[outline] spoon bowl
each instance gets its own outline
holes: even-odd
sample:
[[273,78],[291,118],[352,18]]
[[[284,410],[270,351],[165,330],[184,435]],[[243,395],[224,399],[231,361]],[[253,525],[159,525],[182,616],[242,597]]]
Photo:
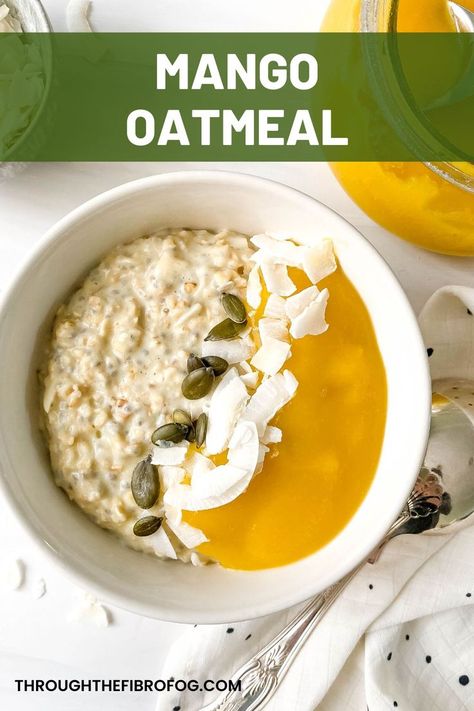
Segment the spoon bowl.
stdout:
[[467,380],[446,379],[433,382],[432,419],[429,442],[425,460],[425,467],[440,477],[444,490],[449,493],[451,501],[451,510],[447,513],[441,513],[436,527],[442,528],[470,516],[474,511],[474,383]]

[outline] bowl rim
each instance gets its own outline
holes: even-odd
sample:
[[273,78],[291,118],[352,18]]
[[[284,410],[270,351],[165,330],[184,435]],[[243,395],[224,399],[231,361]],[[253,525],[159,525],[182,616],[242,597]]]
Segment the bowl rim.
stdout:
[[[406,476],[406,485],[400,489],[404,499],[387,501],[376,522],[371,520],[371,528],[374,532],[373,539],[358,549],[357,559],[349,558],[339,565],[330,585],[342,578],[368,557],[399,514],[404,501],[408,498],[422,464],[426,449],[430,425],[431,401],[431,381],[427,356],[416,316],[403,289],[387,263],[374,247],[355,227],[339,214],[316,199],[300,190],[275,180],[236,171],[213,170],[188,170],[160,173],[124,183],[99,194],[76,207],[53,225],[37,243],[23,262],[0,299],[0,327],[5,312],[17,289],[37,260],[44,258],[67,233],[70,226],[111,203],[162,183],[177,184],[183,181],[218,181],[230,184],[236,181],[249,189],[261,187],[271,188],[277,200],[279,194],[290,192],[332,216],[347,231],[374,254],[391,285],[398,293],[400,305],[417,341],[413,346],[418,352],[418,381],[420,404],[425,413],[424,419],[419,416],[418,423],[419,433],[412,445],[413,453],[413,476]],[[282,603],[279,599],[255,606],[251,614],[242,615],[238,610],[224,616],[220,613],[216,615],[210,609],[195,615],[191,610],[174,612],[131,598],[94,579],[76,565],[73,559],[67,559],[42,539],[33,523],[26,519],[0,467],[0,487],[17,520],[29,537],[46,555],[52,563],[64,570],[67,576],[81,586],[93,591],[101,599],[127,611],[164,621],[183,623],[215,624],[252,619],[283,610],[309,599],[318,592],[317,584],[298,589]],[[17,468],[10,465],[13,472]]]

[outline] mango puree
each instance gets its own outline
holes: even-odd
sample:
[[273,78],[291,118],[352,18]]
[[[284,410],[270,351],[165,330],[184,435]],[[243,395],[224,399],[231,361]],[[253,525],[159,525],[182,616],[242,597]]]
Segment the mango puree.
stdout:
[[[320,336],[308,336],[292,343],[292,356],[286,364],[300,382],[296,395],[280,412],[273,422],[283,430],[283,441],[267,454],[262,472],[255,477],[245,493],[226,506],[202,512],[186,512],[184,517],[187,522],[203,530],[209,539],[199,550],[228,568],[251,570],[285,565],[316,551],[337,535],[350,519],[366,495],[375,473],[382,445],[386,417],[387,391],[384,367],[370,318],[362,299],[340,268],[320,284],[329,288],[330,296],[327,309],[328,331]],[[291,275],[300,290],[308,285],[303,272],[296,271]]]
[[[339,162],[331,165],[333,171],[342,186],[353,200],[373,219],[387,229],[410,242],[432,251],[461,256],[474,256],[474,196],[437,175],[421,163],[383,162],[365,162],[353,163]],[[402,32],[454,32],[456,28],[446,0],[399,0],[398,30]],[[360,0],[333,0],[323,23],[323,31],[359,31]],[[464,0],[459,4],[474,11],[474,0]],[[457,164],[466,171],[474,175],[473,164]],[[452,120],[456,121],[456,106],[444,110],[452,111]]]

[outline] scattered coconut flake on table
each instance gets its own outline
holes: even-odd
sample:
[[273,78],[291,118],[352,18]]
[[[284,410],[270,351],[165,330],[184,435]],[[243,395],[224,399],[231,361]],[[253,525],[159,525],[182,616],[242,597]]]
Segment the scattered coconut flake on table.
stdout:
[[289,343],[277,339],[272,337],[266,337],[258,351],[253,357],[251,361],[252,365],[266,375],[275,375],[281,368],[289,357],[291,348]]
[[286,266],[282,264],[272,263],[263,263],[261,266],[262,273],[268,292],[284,297],[291,295],[296,291],[296,287],[288,274],[288,270]]
[[81,601],[71,615],[71,620],[78,622],[85,622],[90,623],[99,628],[104,628],[108,627],[111,621],[109,612],[93,595],[86,593]]
[[25,566],[22,560],[17,559],[9,561],[3,563],[0,570],[0,584],[5,588],[12,591],[20,589],[23,584],[25,576]]
[[86,33],[92,32],[92,28],[89,22],[88,18],[91,2],[91,0],[70,0],[66,9],[66,21],[69,32]]
[[318,295],[303,311],[292,320],[290,328],[290,334],[296,339],[301,338],[307,335],[319,335],[323,333],[328,329],[328,325],[325,319],[325,314],[329,293],[327,289],[323,289]]
[[41,599],[45,595],[47,590],[45,581],[42,577],[34,581],[32,591],[34,599]]
[[242,410],[249,398],[247,390],[238,373],[236,368],[231,368],[223,377],[215,389],[210,401],[208,416],[208,426],[206,438],[206,451],[210,454],[219,454],[227,448],[232,432]]

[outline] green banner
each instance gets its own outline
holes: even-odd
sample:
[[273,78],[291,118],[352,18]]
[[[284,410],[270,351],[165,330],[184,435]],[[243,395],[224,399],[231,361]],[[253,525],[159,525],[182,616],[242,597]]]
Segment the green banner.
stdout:
[[267,33],[65,34],[0,34],[0,160],[19,161],[384,161],[470,161],[474,160],[474,39],[473,34],[379,34]]

